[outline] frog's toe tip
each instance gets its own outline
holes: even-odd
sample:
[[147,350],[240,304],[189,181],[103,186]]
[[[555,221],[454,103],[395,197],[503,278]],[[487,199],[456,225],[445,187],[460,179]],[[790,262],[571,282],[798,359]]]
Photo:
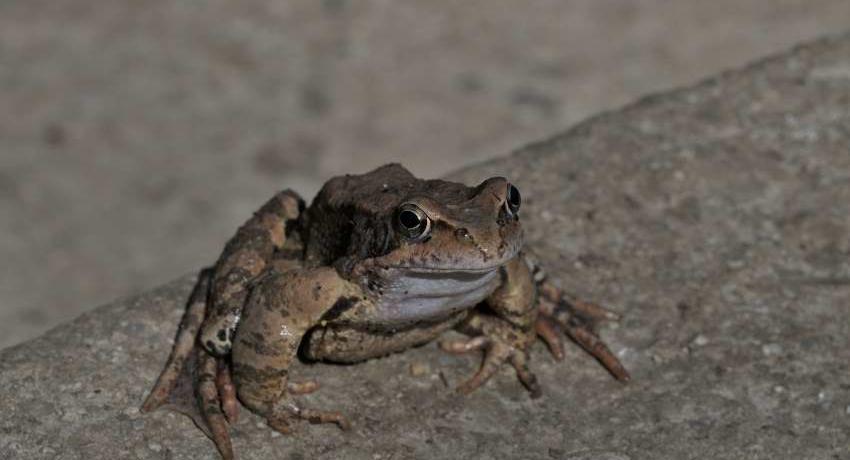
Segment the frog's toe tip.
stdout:
[[352,425],[350,421],[346,418],[342,417],[336,422],[339,428],[343,431],[351,431],[352,427]]

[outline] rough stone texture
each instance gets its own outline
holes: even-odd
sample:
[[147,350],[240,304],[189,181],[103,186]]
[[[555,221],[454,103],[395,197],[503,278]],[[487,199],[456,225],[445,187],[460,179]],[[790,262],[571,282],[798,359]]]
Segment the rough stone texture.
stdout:
[[[248,415],[233,429],[235,446],[242,458],[382,458],[680,459],[699,458],[752,459],[798,458],[850,460],[850,66],[850,35],[805,46],[781,56],[708,80],[694,88],[649,97],[619,112],[601,115],[558,137],[528,147],[511,156],[463,171],[454,177],[473,182],[495,173],[510,176],[525,193],[524,218],[529,242],[566,289],[624,312],[623,321],[602,331],[634,376],[631,384],[619,385],[585,354],[571,346],[564,364],[554,364],[541,344],[534,349],[533,364],[545,389],[544,397],[532,402],[507,370],[469,398],[456,397],[448,388],[470,374],[476,360],[442,355],[432,345],[357,366],[301,365],[297,372],[322,380],[322,391],[302,398],[314,407],[340,409],[352,416],[356,429],[347,435],[329,426],[302,426],[295,437],[279,437]],[[137,297],[102,307],[42,337],[0,352],[0,458],[137,459],[215,458],[214,446],[184,417],[162,412],[141,416],[136,410],[164,362],[192,280],[191,276]]]
[[599,111],[617,107],[647,93],[678,86],[806,40],[848,28],[850,1],[844,0],[449,0],[359,1],[337,0],[206,0],[201,3],[178,0],[2,0],[0,12],[0,348],[31,338],[91,307],[165,283],[198,266],[212,262],[227,236],[279,188],[291,187],[309,197],[330,175],[364,171],[389,161],[402,161],[420,177],[433,177],[551,135]]

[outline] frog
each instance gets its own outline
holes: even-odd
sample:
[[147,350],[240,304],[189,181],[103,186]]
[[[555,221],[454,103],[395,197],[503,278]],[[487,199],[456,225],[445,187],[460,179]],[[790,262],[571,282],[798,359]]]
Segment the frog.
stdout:
[[289,435],[298,421],[335,424],[348,431],[353,424],[340,412],[303,407],[296,397],[318,390],[319,382],[294,380],[290,374],[296,361],[340,363],[356,363],[436,342],[440,349],[451,354],[481,353],[481,364],[473,375],[455,388],[466,395],[481,387],[504,367],[511,368],[532,399],[542,396],[541,385],[530,367],[530,347],[541,339],[556,361],[564,360],[564,338],[569,338],[593,356],[617,380],[627,382],[631,376],[597,333],[600,322],[620,319],[616,312],[568,294],[552,282],[531,252],[524,248],[520,212],[522,201],[519,189],[504,177],[491,177],[474,186],[438,179],[420,179],[396,162],[363,174],[337,176],[326,182],[308,207],[296,192],[287,189],[276,194],[236,231],[213,266],[202,270],[190,295],[169,358],[140,410],[147,413],[164,406],[188,414],[214,443],[224,460],[235,458],[228,428],[237,421],[241,405],[263,418],[271,429]]

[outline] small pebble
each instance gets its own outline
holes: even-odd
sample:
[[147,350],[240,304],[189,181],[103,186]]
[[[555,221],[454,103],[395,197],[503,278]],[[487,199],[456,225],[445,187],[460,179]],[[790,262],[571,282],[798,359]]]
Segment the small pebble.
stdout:
[[410,375],[416,377],[422,376],[428,373],[430,369],[429,369],[428,365],[417,362],[410,363],[409,369]]
[[762,353],[766,356],[773,356],[781,354],[784,351],[781,345],[774,343],[770,344],[766,344],[762,346]]
[[162,446],[160,444],[156,443],[149,443],[148,446],[149,449],[155,452],[159,452],[162,450]]
[[709,342],[708,338],[701,334],[699,334],[693,339],[692,344],[699,347],[706,346]]

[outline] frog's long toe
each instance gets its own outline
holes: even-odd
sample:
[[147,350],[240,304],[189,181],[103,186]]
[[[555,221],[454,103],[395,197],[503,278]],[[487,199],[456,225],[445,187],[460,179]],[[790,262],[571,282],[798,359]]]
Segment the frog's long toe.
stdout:
[[319,389],[319,385],[316,381],[312,380],[308,380],[303,382],[287,382],[287,390],[290,394],[299,395],[309,394],[314,392]]
[[540,297],[544,300],[561,307],[559,311],[563,311],[567,315],[577,315],[592,320],[608,320],[617,321],[620,319],[620,315],[612,311],[593,303],[574,298],[568,295],[561,289],[547,281],[543,281],[538,286]]
[[563,341],[561,337],[562,332],[558,326],[551,320],[540,314],[536,320],[535,325],[535,329],[539,337],[543,339],[556,361],[562,361],[564,357],[564,348]]
[[276,414],[269,416],[266,423],[273,429],[284,434],[291,434],[292,430],[292,426],[290,422],[294,419],[305,420],[312,424],[334,423],[341,429],[347,432],[351,427],[351,423],[342,413],[334,411],[327,411],[305,408],[301,407],[290,401],[288,401],[276,409]]
[[592,330],[588,325],[580,322],[571,322],[563,327],[566,334],[600,362],[615,378],[621,381],[626,381],[630,380],[630,376],[628,372],[606,345]]
[[198,360],[198,371],[196,391],[200,410],[212,438],[222,456],[226,460],[230,460],[234,458],[229,432],[229,426],[223,410],[219,390],[216,384],[219,366],[216,358],[206,353],[200,353]]
[[[549,289],[541,289],[540,314],[536,327],[539,336],[545,340],[552,350],[551,336],[553,331],[552,325],[563,330],[570,338],[598,360],[615,378],[621,381],[631,380],[628,372],[595,331],[597,321],[608,319],[613,320],[619,319],[619,315],[594,304],[573,300],[566,300],[566,296],[558,289],[550,286]],[[553,350],[556,359],[560,359],[557,353]],[[551,301],[552,297],[558,301]]]
[[236,390],[235,386],[232,381],[231,366],[224,360],[219,360],[218,369],[216,379],[216,386],[221,402],[221,408],[228,423],[233,424],[238,421],[239,407]]
[[348,431],[351,427],[351,423],[342,413],[334,411],[326,411],[295,407],[295,415],[299,418],[314,424],[335,423],[341,430]]

